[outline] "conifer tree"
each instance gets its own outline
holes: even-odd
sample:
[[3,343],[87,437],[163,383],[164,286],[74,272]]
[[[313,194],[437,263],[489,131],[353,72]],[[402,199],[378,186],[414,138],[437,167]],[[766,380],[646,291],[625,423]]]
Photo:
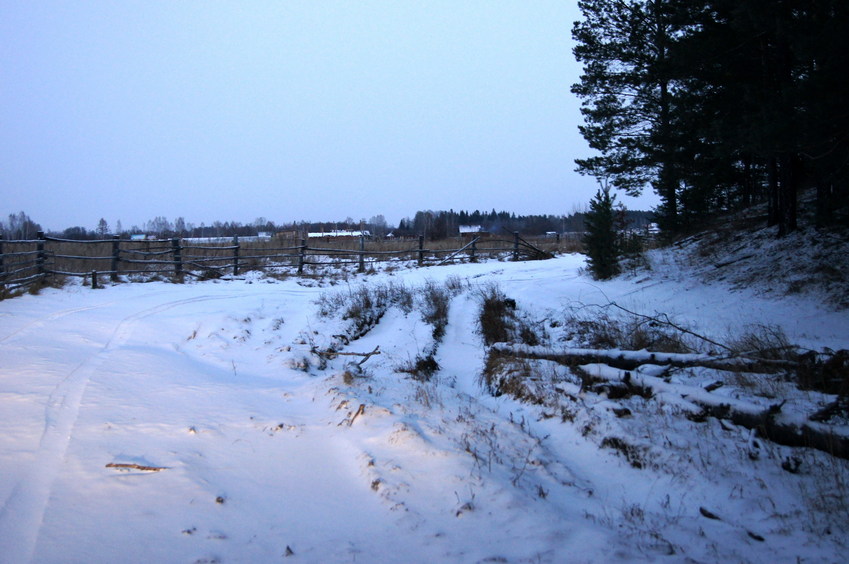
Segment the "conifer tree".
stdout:
[[577,172],[609,180],[614,187],[636,197],[650,184],[662,200],[657,219],[664,230],[673,231],[678,228],[680,204],[678,198],[680,183],[677,167],[679,142],[675,137],[672,125],[674,119],[676,90],[670,73],[669,52],[682,26],[675,2],[658,0],[581,0],[578,4],[585,19],[575,23],[572,34],[576,42],[573,55],[584,66],[580,82],[572,86],[572,92],[583,99],[582,110],[585,125],[578,127],[590,146],[600,155],[576,160]]
[[589,209],[584,218],[586,234],[584,238],[585,252],[588,258],[588,265],[593,277],[599,280],[611,278],[620,272],[619,259],[620,254],[616,226],[615,196],[611,196],[609,188],[605,186],[597,192],[594,198],[590,202]]
[[781,236],[796,229],[799,191],[816,188],[817,222],[822,225],[849,221],[849,74],[844,69],[849,40],[849,2],[838,0],[578,0],[583,18],[574,25],[575,55],[584,72],[571,91],[581,98],[584,123],[579,129],[596,155],[576,161],[578,172],[609,180],[612,186],[634,196],[651,185],[660,198],[656,221],[667,236],[699,226],[712,215],[749,207],[762,202],[768,203],[768,221]]

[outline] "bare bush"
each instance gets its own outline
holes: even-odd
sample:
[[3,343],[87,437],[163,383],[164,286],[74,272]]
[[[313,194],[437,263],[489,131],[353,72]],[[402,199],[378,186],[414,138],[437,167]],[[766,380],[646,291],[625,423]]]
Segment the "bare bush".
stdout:
[[607,306],[581,306],[568,312],[562,325],[566,328],[566,338],[578,346],[597,349],[650,350],[656,352],[683,353],[692,352],[697,349],[692,338],[685,334],[675,323],[667,323],[661,319],[624,313],[612,314]]
[[409,374],[415,380],[423,382],[429,381],[432,377],[440,368],[437,362],[432,354],[428,354],[424,356],[420,355],[413,359],[395,368],[397,372]]
[[790,344],[784,332],[780,327],[773,325],[756,324],[747,326],[742,334],[731,338],[728,343],[730,351],[739,356],[755,356],[759,359],[768,360],[782,360],[795,361],[798,356],[798,348]]

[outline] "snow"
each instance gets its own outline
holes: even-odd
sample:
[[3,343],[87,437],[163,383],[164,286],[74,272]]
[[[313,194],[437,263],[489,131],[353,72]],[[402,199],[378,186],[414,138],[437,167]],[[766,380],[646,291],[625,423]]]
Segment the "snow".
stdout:
[[[535,262],[489,262],[403,269],[325,279],[275,279],[253,274],[242,279],[187,283],[116,284],[97,291],[73,285],[0,301],[0,562],[581,562],[624,561],[837,562],[845,560],[848,464],[817,451],[773,445],[725,421],[692,422],[681,415],[693,407],[677,392],[689,379],[711,381],[716,373],[692,371],[671,382],[654,398],[611,399],[583,393],[564,367],[538,362],[581,407],[572,413],[488,393],[479,381],[487,355],[476,325],[482,289],[496,283],[528,319],[547,329],[553,346],[565,337],[555,321],[582,307],[589,314],[612,303],[648,315],[663,312],[695,332],[721,341],[748,324],[781,326],[791,342],[809,348],[847,348],[849,315],[804,294],[786,297],[694,278],[668,255],[655,254],[663,275],[636,274],[601,283],[586,276],[580,255]],[[391,283],[414,291],[428,285],[453,287],[445,336],[437,341],[418,307],[387,306],[376,324],[355,340],[342,311],[321,315],[321,297],[350,295]],[[429,380],[403,370],[431,352],[440,368]],[[727,402],[767,402],[742,386],[717,390]],[[829,400],[812,393],[792,397],[802,412]],[[792,474],[780,466],[792,456],[802,461],[802,471]],[[610,409],[625,406],[633,415],[617,418]],[[654,378],[648,365],[636,378]],[[616,449],[626,442],[632,450],[626,455]]]

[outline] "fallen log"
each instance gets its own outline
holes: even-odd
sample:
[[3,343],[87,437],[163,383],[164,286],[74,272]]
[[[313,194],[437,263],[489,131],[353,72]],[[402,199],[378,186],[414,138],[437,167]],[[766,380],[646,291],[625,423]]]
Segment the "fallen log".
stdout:
[[705,404],[696,400],[695,402],[704,408],[706,415],[721,419],[726,419],[737,425],[756,430],[760,436],[773,442],[787,446],[813,448],[843,459],[849,459],[849,436],[839,433],[831,426],[818,422],[806,420],[796,420],[783,414],[774,406],[756,413],[735,410],[729,404],[711,405]]
[[702,367],[735,372],[773,373],[795,368],[797,364],[790,361],[754,358],[743,356],[726,355],[722,356],[697,353],[675,353],[653,352],[644,350],[596,349],[572,348],[556,349],[506,343],[494,343],[490,349],[496,353],[517,358],[547,360],[570,366],[577,366],[599,362],[603,362],[615,368],[631,371],[645,364],[664,365],[675,368]]
[[794,416],[782,411],[784,402],[764,407],[728,397],[719,397],[702,388],[683,384],[671,384],[655,377],[621,370],[602,363],[577,366],[582,378],[628,389],[634,394],[653,396],[664,394],[673,395],[681,398],[701,411],[695,415],[729,421],[736,425],[755,430],[762,438],[787,446],[813,448],[843,459],[849,459],[849,432],[834,427],[801,415]]

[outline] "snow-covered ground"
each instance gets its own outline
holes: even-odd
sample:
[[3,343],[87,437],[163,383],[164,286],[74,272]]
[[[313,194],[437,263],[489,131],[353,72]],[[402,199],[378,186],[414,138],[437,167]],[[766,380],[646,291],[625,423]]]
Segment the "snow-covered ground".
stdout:
[[[697,333],[720,342],[755,324],[782,328],[790,342],[813,349],[844,349],[849,343],[849,312],[833,310],[806,296],[778,297],[690,278],[669,255],[657,253],[654,275],[640,274],[600,284],[582,273],[580,255],[528,263],[490,262],[426,268],[404,268],[336,280],[248,278],[183,284],[117,284],[98,291],[75,285],[0,302],[0,562],[633,562],[840,562],[846,560],[849,478],[847,462],[815,450],[784,447],[757,439],[750,430],[711,418],[699,423],[682,416],[681,406],[665,397],[613,399],[583,392],[563,365],[539,364],[573,399],[559,408],[490,394],[479,384],[487,354],[476,322],[483,293],[494,284],[553,345],[566,340],[568,316],[612,303],[648,315],[663,313]],[[342,313],[363,288],[407,288],[414,303],[390,303],[364,326]],[[426,286],[449,288],[450,304],[444,337],[437,338],[418,303]],[[417,360],[431,354],[439,368],[427,378],[413,369]],[[821,407],[829,398],[810,392],[794,399]],[[731,384],[718,393],[737,394]]]

